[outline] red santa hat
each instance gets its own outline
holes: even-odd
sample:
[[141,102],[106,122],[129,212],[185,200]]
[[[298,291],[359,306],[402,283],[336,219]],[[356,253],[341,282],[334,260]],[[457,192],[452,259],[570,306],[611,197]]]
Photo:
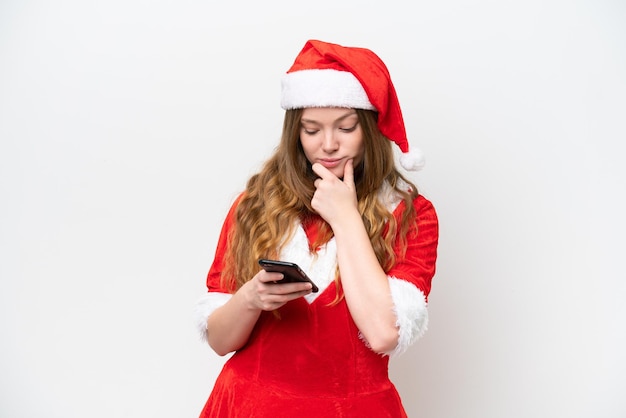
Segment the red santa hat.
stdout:
[[372,110],[378,113],[377,125],[384,136],[396,143],[402,152],[400,163],[406,169],[412,171],[420,170],[424,164],[424,157],[419,150],[409,148],[405,127],[399,102],[387,68],[381,59],[370,50],[364,48],[348,47],[316,40],[308,40],[292,66],[282,78],[281,108],[286,109],[294,109],[310,107],[342,107]]

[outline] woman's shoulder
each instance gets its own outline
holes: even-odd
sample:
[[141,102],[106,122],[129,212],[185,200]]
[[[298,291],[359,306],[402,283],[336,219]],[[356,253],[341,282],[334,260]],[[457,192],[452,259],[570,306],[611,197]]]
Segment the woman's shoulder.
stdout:
[[417,194],[419,195],[413,200],[413,205],[415,209],[418,219],[424,220],[425,219],[429,219],[437,220],[437,214],[434,206],[431,200],[421,194]]
[[413,200],[413,204],[416,209],[425,210],[430,210],[434,211],[435,210],[433,202],[422,194],[418,194]]

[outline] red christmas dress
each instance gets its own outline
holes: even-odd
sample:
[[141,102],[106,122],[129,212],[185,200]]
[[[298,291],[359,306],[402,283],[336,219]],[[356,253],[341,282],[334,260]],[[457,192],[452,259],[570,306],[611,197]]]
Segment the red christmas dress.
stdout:
[[[317,258],[309,253],[309,244],[317,231],[300,224],[294,236],[281,253],[280,259],[298,263],[320,287],[320,292],[290,302],[279,309],[279,317],[271,312],[262,313],[247,343],[226,361],[200,416],[204,418],[357,417],[407,417],[398,393],[388,376],[388,359],[402,352],[425,332],[428,320],[427,303],[437,255],[438,225],[437,215],[430,201],[419,195],[413,202],[417,215],[417,223],[409,230],[406,254],[388,272],[400,336],[398,347],[393,352],[382,355],[371,350],[354,323],[344,298],[338,304],[332,304],[336,296],[334,277],[336,265],[336,248],[333,238],[318,251]],[[198,304],[198,326],[206,338],[206,320],[211,312],[229,299],[230,291],[220,286],[220,274],[223,265],[227,234],[234,222],[234,205],[226,218],[207,280],[208,293]],[[392,199],[386,202],[398,221],[404,208],[404,202]]]

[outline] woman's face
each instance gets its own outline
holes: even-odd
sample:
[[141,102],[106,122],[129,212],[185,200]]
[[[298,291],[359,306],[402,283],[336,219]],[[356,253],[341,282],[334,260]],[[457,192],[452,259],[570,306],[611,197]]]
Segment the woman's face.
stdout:
[[349,159],[353,159],[354,168],[363,160],[364,148],[362,129],[355,110],[344,108],[307,108],[302,111],[300,133],[300,141],[306,157],[311,164],[320,163],[339,178],[343,177],[345,164]]

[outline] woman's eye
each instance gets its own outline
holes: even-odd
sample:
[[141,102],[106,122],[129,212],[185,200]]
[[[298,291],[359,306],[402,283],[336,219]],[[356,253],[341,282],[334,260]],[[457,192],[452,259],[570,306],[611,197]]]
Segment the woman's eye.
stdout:
[[357,125],[352,126],[347,128],[340,128],[340,131],[347,133],[353,132],[356,129]]
[[302,128],[305,133],[309,135],[313,135],[317,133],[318,131],[319,133],[319,130],[311,129]]

